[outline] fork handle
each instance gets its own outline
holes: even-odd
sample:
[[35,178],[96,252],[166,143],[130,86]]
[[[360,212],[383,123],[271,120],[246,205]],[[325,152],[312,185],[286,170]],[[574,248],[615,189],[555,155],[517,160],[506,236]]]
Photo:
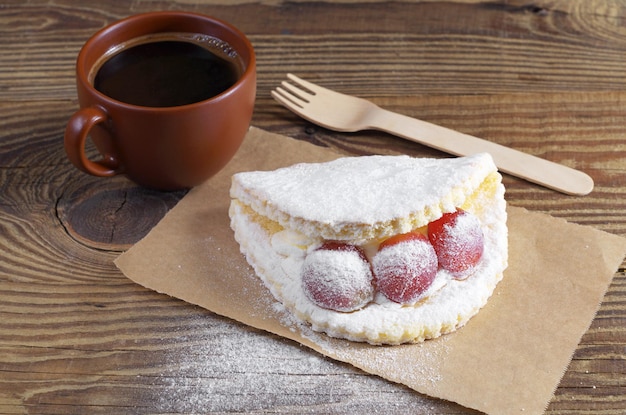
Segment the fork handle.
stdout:
[[465,156],[483,152],[490,153],[498,169],[506,173],[563,193],[571,195],[585,195],[591,192],[594,186],[593,179],[585,173],[563,165],[553,162],[498,144],[466,134],[444,127],[396,113],[379,107],[380,111],[375,118],[371,128],[382,131],[459,156]]

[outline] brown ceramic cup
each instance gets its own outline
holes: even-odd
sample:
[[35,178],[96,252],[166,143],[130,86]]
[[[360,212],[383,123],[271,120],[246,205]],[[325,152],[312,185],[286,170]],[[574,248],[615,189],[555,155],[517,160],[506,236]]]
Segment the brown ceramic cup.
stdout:
[[[230,24],[208,16],[182,12],[154,12],[129,17],[104,28],[92,36],[81,49],[76,64],[77,89],[80,108],[68,122],[64,139],[66,152],[71,162],[79,169],[92,175],[106,177],[124,174],[140,185],[161,190],[173,190],[192,187],[201,183],[222,169],[234,155],[240,146],[250,125],[256,93],[256,62],[253,47],[244,34]],[[162,33],[187,33],[202,41],[209,39],[230,54],[236,54],[242,67],[235,84],[213,97],[188,104],[173,106],[144,106],[125,102],[110,97],[94,88],[97,67],[134,39]],[[93,161],[85,154],[85,142],[89,136],[102,156]]]

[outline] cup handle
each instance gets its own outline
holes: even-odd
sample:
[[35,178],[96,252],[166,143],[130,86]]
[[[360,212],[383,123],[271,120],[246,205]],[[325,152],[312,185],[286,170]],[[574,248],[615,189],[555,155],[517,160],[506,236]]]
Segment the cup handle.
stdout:
[[108,117],[107,113],[102,109],[98,107],[87,107],[81,109],[74,113],[68,122],[65,132],[64,139],[64,145],[66,153],[69,159],[75,167],[84,172],[95,176],[106,177],[114,176],[122,173],[122,168],[120,165],[118,158],[115,154],[102,154],[102,159],[95,161],[88,159],[85,153],[85,144],[89,133],[92,128],[98,124],[107,121]]

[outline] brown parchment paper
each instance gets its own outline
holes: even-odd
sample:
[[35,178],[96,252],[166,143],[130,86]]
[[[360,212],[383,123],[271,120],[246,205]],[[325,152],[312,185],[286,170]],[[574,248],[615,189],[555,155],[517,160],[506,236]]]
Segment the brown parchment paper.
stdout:
[[188,193],[145,238],[116,259],[115,263],[128,278],[146,287],[203,307],[216,313],[299,342],[323,354],[428,395],[452,401],[491,414],[532,414],[544,412],[582,336],[588,328],[611,281],[626,252],[626,239],[587,227],[571,224],[556,218],[509,206],[510,265],[487,305],[467,325],[456,332],[422,344],[380,347],[329,338],[293,321],[289,315],[273,298],[247,264],[230,230],[228,214],[230,178],[234,172],[250,170],[268,170],[298,162],[330,160],[339,156],[330,150],[251,128],[242,147],[230,164],[219,174]]

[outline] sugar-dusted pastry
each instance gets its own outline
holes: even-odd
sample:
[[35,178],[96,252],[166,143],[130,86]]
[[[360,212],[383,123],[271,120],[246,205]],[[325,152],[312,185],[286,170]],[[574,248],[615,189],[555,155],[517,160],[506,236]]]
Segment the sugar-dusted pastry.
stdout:
[[291,313],[314,329],[335,337],[378,344],[395,344],[424,341],[451,332],[462,326],[484,306],[502,276],[507,264],[506,205],[501,177],[488,153],[475,156],[443,159],[412,158],[407,156],[379,156],[347,157],[324,163],[299,164],[269,172],[255,171],[235,174],[232,179],[230,214],[232,229],[246,259],[273,294]]

